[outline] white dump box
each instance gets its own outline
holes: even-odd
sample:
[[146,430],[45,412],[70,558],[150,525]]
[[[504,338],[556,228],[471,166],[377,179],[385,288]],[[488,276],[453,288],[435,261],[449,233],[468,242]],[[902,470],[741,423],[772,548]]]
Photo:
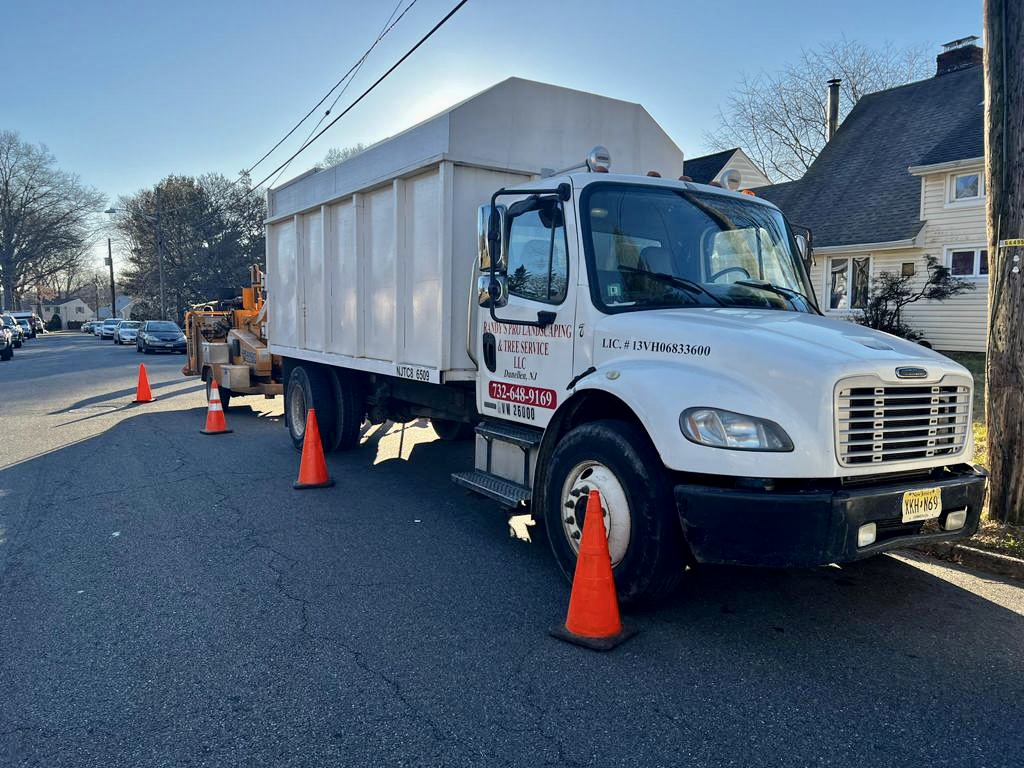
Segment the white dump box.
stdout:
[[497,189],[527,182],[547,172],[578,165],[595,144],[609,148],[616,172],[641,174],[653,169],[672,177],[682,173],[683,154],[640,105],[513,77],[400,134],[379,143],[337,166],[301,176],[268,192],[267,261],[270,348],[274,354],[436,383],[474,378],[476,367],[467,349],[469,324],[476,305],[470,298],[471,284],[476,284],[477,210]]

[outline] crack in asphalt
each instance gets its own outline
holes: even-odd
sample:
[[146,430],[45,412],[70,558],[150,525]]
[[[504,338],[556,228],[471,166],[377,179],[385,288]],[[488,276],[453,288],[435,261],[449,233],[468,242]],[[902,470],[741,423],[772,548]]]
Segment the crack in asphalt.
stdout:
[[[451,740],[434,720],[418,710],[414,704],[403,691],[400,683],[365,659],[365,653],[335,635],[317,633],[310,630],[309,607],[320,607],[317,602],[292,593],[285,584],[286,571],[298,564],[299,560],[271,546],[254,540],[245,554],[261,550],[268,552],[271,556],[265,563],[266,567],[274,573],[274,588],[285,598],[298,606],[300,619],[298,630],[307,640],[316,643],[329,642],[348,654],[356,667],[371,677],[383,683],[397,702],[407,711],[413,721],[425,727],[435,744],[435,753],[428,764],[441,764],[445,744],[450,745]],[[279,567],[278,560],[288,562],[288,568]]]

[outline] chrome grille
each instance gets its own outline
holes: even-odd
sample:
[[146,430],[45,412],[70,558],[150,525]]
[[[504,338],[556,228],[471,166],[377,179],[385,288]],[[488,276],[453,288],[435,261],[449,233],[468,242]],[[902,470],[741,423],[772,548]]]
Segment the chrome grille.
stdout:
[[838,459],[843,466],[864,466],[911,461],[958,454],[964,449],[970,427],[971,386],[959,378],[952,381],[948,375],[937,384],[885,384],[869,377],[841,381],[836,389],[836,445]]

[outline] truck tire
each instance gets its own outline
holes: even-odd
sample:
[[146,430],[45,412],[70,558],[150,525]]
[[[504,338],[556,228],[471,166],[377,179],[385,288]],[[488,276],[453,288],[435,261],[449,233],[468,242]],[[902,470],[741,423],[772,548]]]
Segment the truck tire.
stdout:
[[678,586],[688,561],[688,553],[676,513],[671,484],[656,451],[645,433],[632,423],[616,420],[605,420],[583,424],[570,431],[553,450],[544,479],[543,516],[550,545],[560,569],[567,579],[572,581],[589,489],[600,490],[604,504],[606,529],[619,601],[626,608],[658,603],[669,597]]
[[358,377],[345,370],[334,369],[329,376],[331,382],[336,410],[334,433],[334,441],[330,449],[334,451],[346,451],[358,447],[362,435],[361,428],[366,416],[366,410],[364,390]]
[[309,408],[315,408],[322,445],[325,451],[331,451],[335,444],[337,419],[337,406],[331,374],[322,367],[311,363],[297,363],[289,366],[289,373],[285,389],[285,415],[290,437],[296,450],[302,450],[305,433],[307,412]]
[[448,419],[430,418],[431,425],[440,439],[444,441],[459,441],[469,439],[474,437],[475,431],[473,425],[464,422]]

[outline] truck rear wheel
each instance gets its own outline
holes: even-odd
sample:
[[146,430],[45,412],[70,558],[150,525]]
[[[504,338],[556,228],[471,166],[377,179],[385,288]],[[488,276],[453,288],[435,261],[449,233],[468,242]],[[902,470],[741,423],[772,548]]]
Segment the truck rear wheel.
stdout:
[[472,438],[475,434],[473,425],[463,422],[449,419],[431,418],[430,421],[435,432],[442,441],[458,441]]
[[336,409],[333,450],[338,451],[346,451],[358,447],[361,436],[361,429],[366,413],[365,400],[363,389],[357,376],[340,369],[334,369],[330,376]]
[[332,450],[335,444],[337,417],[337,407],[333,386],[329,372],[314,364],[292,364],[290,368],[285,389],[285,415],[290,437],[295,448],[301,452],[305,435],[308,408],[315,408],[321,441],[325,451]]
[[676,514],[671,485],[664,473],[662,463],[645,433],[626,421],[606,420],[584,424],[571,430],[553,450],[544,479],[543,514],[549,542],[561,571],[571,581],[573,577],[589,491],[600,491],[615,581],[620,603],[624,606],[648,605],[664,600],[672,594],[681,580],[687,561],[686,547]]

